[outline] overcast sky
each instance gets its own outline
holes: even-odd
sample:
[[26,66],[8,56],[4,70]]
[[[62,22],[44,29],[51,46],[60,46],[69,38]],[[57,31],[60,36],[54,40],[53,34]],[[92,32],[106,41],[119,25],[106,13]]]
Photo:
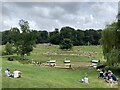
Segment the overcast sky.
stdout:
[[110,23],[114,21],[118,12],[118,2],[5,2],[2,4],[3,10],[3,30],[9,29],[12,27],[19,27],[18,24],[19,20],[22,19],[27,20],[29,23],[31,29],[42,30],[52,31],[56,28],[60,29],[61,27],[66,26],[70,26],[76,29],[101,29],[105,27],[105,25]]

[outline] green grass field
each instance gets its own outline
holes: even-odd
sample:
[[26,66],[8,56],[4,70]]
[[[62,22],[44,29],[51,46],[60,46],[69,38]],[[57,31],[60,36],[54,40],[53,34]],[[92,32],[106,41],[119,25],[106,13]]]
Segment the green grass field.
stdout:
[[[30,64],[25,64],[21,63],[17,60],[13,61],[8,61],[7,58],[9,56],[3,56],[2,61],[2,88],[111,88],[104,80],[105,79],[98,79],[99,72],[94,69],[86,68],[78,68],[74,70],[72,69],[65,69],[46,67],[37,66]],[[25,56],[30,60],[46,63],[45,62],[51,59],[55,59],[56,60],[58,65],[61,64],[63,64],[63,60],[66,58],[71,60],[71,64],[78,65],[87,66],[84,64],[88,64],[89,66],[89,61],[93,59],[101,60],[101,62],[105,62],[104,61],[102,53],[102,49],[101,46],[78,46],[74,47],[72,51],[63,51],[59,50],[59,47],[54,45],[50,46],[37,45],[34,49],[30,56]],[[22,72],[22,78],[17,78],[17,79],[6,77],[4,75],[4,71],[7,67],[8,68],[11,70],[12,73],[15,69],[21,70]],[[80,83],[79,80],[83,78],[87,73],[89,80],[89,84]],[[112,88],[117,88],[118,87],[117,85],[113,85]],[[12,55],[15,56],[17,55]]]

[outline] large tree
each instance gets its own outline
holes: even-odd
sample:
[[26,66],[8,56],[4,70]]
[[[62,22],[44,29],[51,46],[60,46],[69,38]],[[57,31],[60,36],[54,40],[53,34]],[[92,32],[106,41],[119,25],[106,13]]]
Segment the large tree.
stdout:
[[49,41],[48,32],[46,31],[38,31],[37,34],[37,43],[48,43]]
[[62,27],[60,31],[60,36],[62,41],[63,40],[66,38],[70,39],[75,46],[76,39],[75,36],[76,32],[75,34],[75,29],[71,27],[67,26],[66,27]]
[[13,35],[16,37],[17,37],[17,39],[13,39],[14,41],[14,43],[17,49],[17,53],[21,55],[21,59],[23,60],[24,59],[24,55],[27,54],[28,56],[33,49],[33,47],[35,43],[36,37],[34,36],[32,31],[30,30],[28,21],[22,20],[20,20],[19,23],[20,28],[21,32],[22,33],[16,34]]
[[60,32],[59,34],[59,29],[55,28],[55,31],[49,33],[49,39],[50,43],[54,44],[59,45],[59,44],[61,41]]
[[99,31],[92,29],[88,29],[90,30],[86,30],[84,33],[85,37],[84,35],[84,41],[86,45],[88,42],[93,45],[99,45],[99,43],[100,45],[99,40],[101,36],[101,32],[100,34],[101,30],[97,30]]
[[105,26],[107,27],[103,30],[102,35],[101,41],[103,49],[103,53],[105,57],[107,60],[108,65],[111,66],[117,66],[118,64],[119,62],[120,64],[120,57],[119,59],[120,55],[120,46],[119,48],[120,44],[120,32],[118,32],[118,28],[119,30],[118,26],[118,22],[113,22],[112,24]]
[[84,45],[84,40],[83,42],[84,36],[84,31],[78,29],[78,30],[75,31],[75,35],[76,33],[75,38],[76,38],[75,43],[77,45]]

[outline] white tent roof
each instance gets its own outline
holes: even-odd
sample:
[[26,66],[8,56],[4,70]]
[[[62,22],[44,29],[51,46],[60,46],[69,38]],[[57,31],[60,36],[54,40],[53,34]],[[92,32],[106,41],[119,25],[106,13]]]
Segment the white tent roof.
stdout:
[[97,63],[100,61],[98,60],[93,60],[90,62]]
[[70,63],[70,60],[64,60],[64,63]]

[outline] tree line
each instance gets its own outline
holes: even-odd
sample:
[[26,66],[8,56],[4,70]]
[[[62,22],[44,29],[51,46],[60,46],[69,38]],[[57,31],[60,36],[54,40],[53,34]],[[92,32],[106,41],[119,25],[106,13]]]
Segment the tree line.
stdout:
[[92,29],[83,31],[84,30],[78,30],[80,29],[75,30],[74,28],[68,26],[60,28],[62,29],[60,30],[56,28],[54,31],[51,32],[45,31],[31,30],[28,21],[22,20],[21,20],[19,22],[20,29],[16,27],[11,28],[10,30],[6,30],[2,32],[2,45],[6,45],[5,48],[5,52],[1,53],[4,55],[10,55],[14,53],[18,53],[16,54],[21,55],[21,59],[24,60],[25,53],[26,55],[30,55],[30,53],[35,45],[35,44],[44,43],[48,43],[55,44],[60,46],[60,49],[64,49],[68,50],[72,49],[72,46],[77,45],[100,45],[99,40],[101,37],[101,31],[103,30],[97,30],[97,31]]
[[[101,44],[103,48],[103,52],[104,56],[107,61],[108,66],[110,67],[112,66],[119,67],[120,59],[120,20],[119,20],[108,25],[102,30],[93,30],[95,29],[83,30],[77,29],[77,30],[73,28],[68,26],[64,27],[63,26],[60,30],[56,28],[54,31],[50,32],[46,31],[30,30],[29,24],[28,21],[22,20],[20,20],[19,23],[20,29],[19,29],[16,27],[10,29],[2,32],[0,34],[2,33],[2,44],[5,45],[6,45],[5,52],[6,50],[7,55],[14,53],[14,52],[21,55],[21,58],[23,61],[25,53],[26,54],[29,55],[31,51],[32,51],[35,44],[44,43],[48,43],[55,44],[60,46],[60,49],[70,49],[73,47],[71,46],[86,45],[97,45]],[[14,50],[13,51],[12,46],[14,46]],[[100,39],[100,43],[99,41]]]
[[[65,39],[70,39],[72,44],[75,46],[84,45],[99,45],[100,43],[99,41],[101,37],[101,33],[102,31],[101,29],[97,30],[91,29],[87,30],[83,30],[77,29],[77,30],[71,27],[67,26],[64,27],[63,27],[59,30],[60,29],[55,28],[55,30],[51,32],[46,31],[48,30],[41,31],[43,30],[39,31],[41,30],[31,30],[31,37],[30,35],[31,39],[33,36],[36,40],[35,41],[36,44],[49,43],[53,44],[58,45]],[[5,45],[7,42],[12,43],[15,41],[19,40],[18,36],[20,36],[21,35],[20,30],[16,27],[11,28],[10,30],[6,30],[0,33],[2,33],[2,45]]]

